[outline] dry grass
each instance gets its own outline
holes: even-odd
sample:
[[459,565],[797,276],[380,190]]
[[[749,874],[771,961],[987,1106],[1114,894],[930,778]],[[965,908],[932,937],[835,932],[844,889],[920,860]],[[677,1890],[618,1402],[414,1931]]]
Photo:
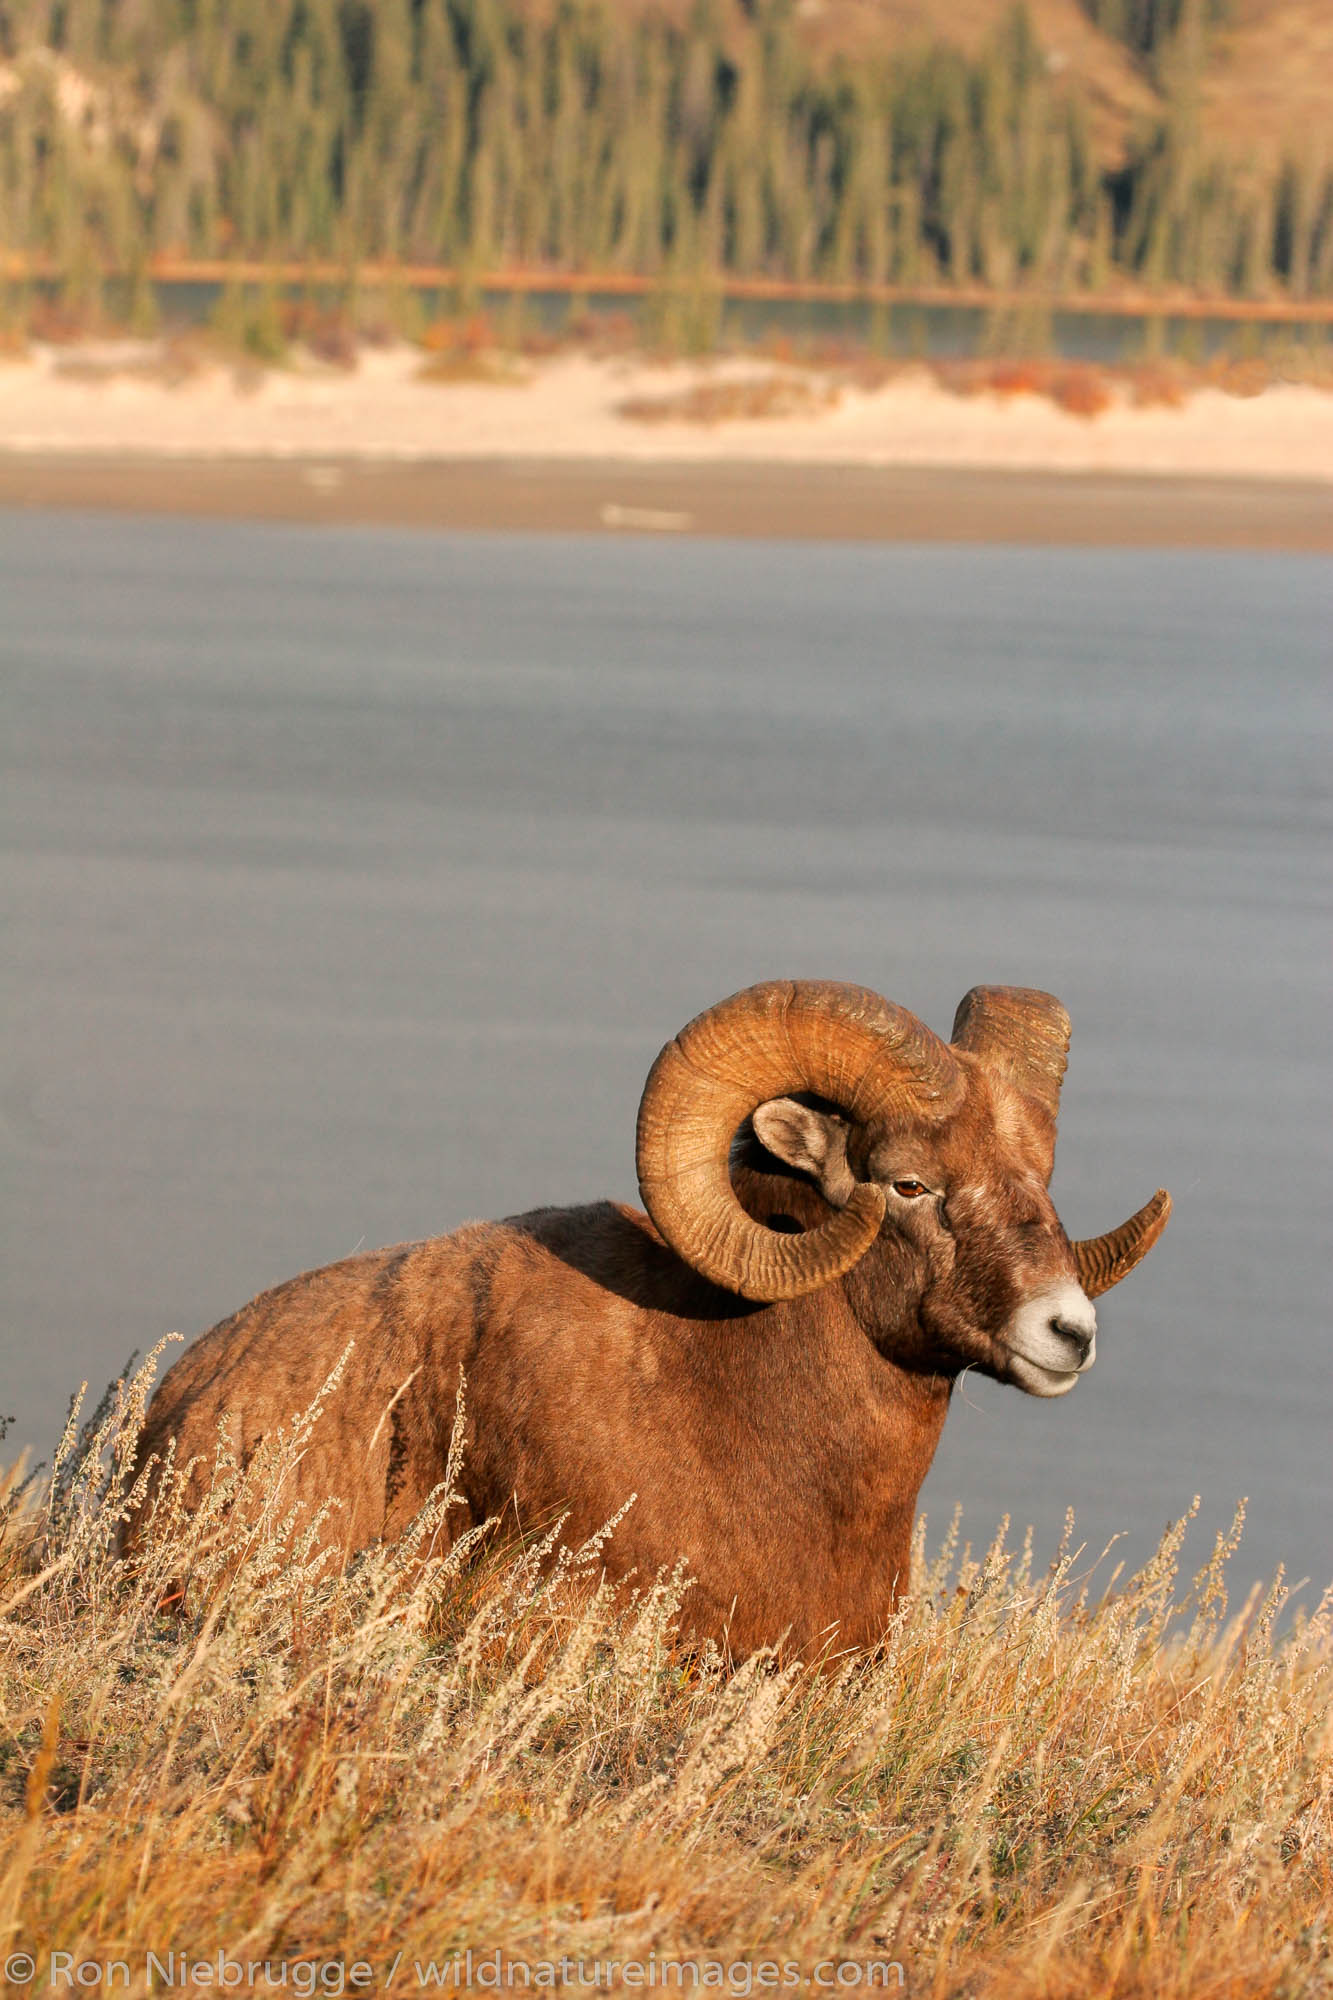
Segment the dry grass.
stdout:
[[[507,1962],[610,1961],[717,1963],[723,1990],[746,1992],[761,1961],[793,1966],[901,1964],[908,1993],[967,1996],[1297,1996],[1328,1990],[1332,1976],[1329,1673],[1333,1600],[1276,1640],[1282,1585],[1233,1616],[1225,1598],[1226,1542],[1178,1601],[1179,1524],[1142,1573],[1094,1595],[1070,1551],[1045,1575],[1000,1537],[980,1561],[946,1541],[878,1651],[811,1669],[685,1655],[672,1638],[679,1579],[647,1579],[634,1602],[615,1604],[596,1585],[596,1549],[556,1562],[477,1541],[448,1555],[377,1549],[341,1574],[326,1573],[287,1515],[283,1475],[317,1415],[308,1415],[250,1476],[251,1528],[226,1525],[238,1474],[220,1449],[216,1499],[191,1521],[164,1499],[142,1568],[130,1575],[114,1549],[142,1383],[120,1394],[81,1450],[68,1434],[38,1539],[11,1530],[0,1575],[0,1950],[50,1953],[128,1964],[131,1991],[144,1991],[146,1951],[321,1963],[323,1991],[363,1960],[379,1988],[399,1952],[398,1991],[420,1990],[412,1962],[499,1950]],[[416,1550],[452,1509],[442,1488]],[[157,1606],[188,1578],[173,1613]]]
[[428,355],[417,371],[417,380],[438,383],[484,383],[518,387],[528,380],[527,374],[514,359],[498,350],[472,351],[459,349]]
[[1036,358],[1006,358],[936,362],[930,366],[934,378],[952,393],[963,397],[987,394],[1003,398],[1025,394],[1046,399],[1068,413],[1092,420],[1120,398],[1135,407],[1183,407],[1193,393],[1209,387],[1239,398],[1251,398],[1283,383],[1299,383],[1325,388],[1333,387],[1333,368],[1324,345],[1293,342],[1285,348],[1247,358],[1222,355],[1203,364],[1171,359],[1112,365]]
[[627,399],[618,406],[618,415],[629,420],[649,424],[679,422],[708,426],[724,422],[812,416],[836,406],[842,393],[837,383],[806,374],[776,373],[696,381],[676,392]]
[[417,374],[420,380],[442,383],[480,382],[518,386],[528,378],[513,353],[506,350],[486,313],[477,313],[458,319],[435,320],[425,328],[420,343],[425,357]]
[[[1182,407],[1196,390],[1212,387],[1245,399],[1286,381],[1333,388],[1333,373],[1325,347],[1292,341],[1286,349],[1245,359],[1225,355],[1203,364],[1174,359],[1126,364],[1104,364],[1039,357],[998,357],[928,362],[931,377],[950,393],[963,398],[1032,396],[1052,403],[1067,414],[1094,421],[1118,401],[1137,407]],[[816,416],[838,406],[846,390],[871,395],[902,374],[909,363],[872,356],[813,358],[784,357],[780,368],[769,373],[698,379],[666,394],[628,398],[617,406],[620,417],[643,424],[683,423],[710,427],[721,422]]]
[[1114,395],[1109,371],[1092,364],[1025,359],[997,359],[938,363],[932,371],[941,385],[960,397],[987,394],[1003,397],[1030,395],[1046,398],[1070,414],[1092,419],[1110,406]]

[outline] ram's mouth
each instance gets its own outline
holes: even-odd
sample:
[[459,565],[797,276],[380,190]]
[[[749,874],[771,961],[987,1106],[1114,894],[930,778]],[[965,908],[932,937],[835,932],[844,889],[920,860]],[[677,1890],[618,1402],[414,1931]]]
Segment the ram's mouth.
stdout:
[[1009,1379],[1029,1394],[1052,1399],[1067,1394],[1079,1377],[1092,1367],[1096,1356],[1096,1315],[1085,1293],[1075,1284],[1062,1284],[1028,1298],[996,1337],[1007,1358]]
[[1028,1394],[1049,1399],[1061,1397],[1069,1392],[1091,1365],[1091,1361],[1071,1370],[1056,1369],[1035,1361],[1013,1348],[1008,1348],[1009,1372],[1014,1383]]

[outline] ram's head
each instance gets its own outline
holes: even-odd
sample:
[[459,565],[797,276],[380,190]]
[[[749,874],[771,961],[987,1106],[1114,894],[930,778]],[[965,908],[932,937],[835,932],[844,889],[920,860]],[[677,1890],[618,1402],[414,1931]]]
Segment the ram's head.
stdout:
[[[896,1351],[945,1372],[972,1365],[1040,1396],[1063,1395],[1095,1359],[1094,1299],[1128,1273],[1160,1236],[1170,1212],[1170,1198],[1160,1189],[1138,1214],[1103,1237],[1071,1243],[1049,1197],[1059,1095],[1068,1050],[1069,1018],[1051,995],[1015,988],[976,988],[964,998],[947,1045],[912,1015],[862,988],[819,982],[773,982],[746,990],[694,1020],[663,1050],[648,1080],[639,1119],[639,1178],[645,1202],[660,1232],[688,1263],[716,1283],[755,1301],[791,1300],[850,1274],[850,1288],[879,1287],[871,1318]],[[828,1206],[825,1217],[799,1233],[785,1233],[746,1211],[733,1187],[731,1164],[737,1134],[751,1132],[774,1160],[810,1181]]]

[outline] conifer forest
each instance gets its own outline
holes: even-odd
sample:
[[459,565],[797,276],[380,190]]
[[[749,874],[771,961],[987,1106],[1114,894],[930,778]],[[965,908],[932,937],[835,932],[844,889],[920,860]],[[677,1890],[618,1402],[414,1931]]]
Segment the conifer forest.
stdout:
[[1197,115],[1198,77],[1227,0],[1081,0],[1082,16],[1152,82],[1154,111],[1133,121],[1114,156],[1095,142],[1087,90],[1048,59],[1023,8],[1000,8],[976,49],[928,38],[846,50],[812,43],[791,0],[699,0],[687,9],[650,0],[70,0],[0,0],[0,250],[18,265],[76,283],[81,272],[143,273],[162,261],[234,258],[428,264],[474,273],[511,269],[888,286],[968,284],[1072,293],[1135,285],[1184,287],[1212,295],[1307,298],[1333,291],[1333,155],[1319,133],[1295,130],[1285,151],[1262,158],[1211,148]]

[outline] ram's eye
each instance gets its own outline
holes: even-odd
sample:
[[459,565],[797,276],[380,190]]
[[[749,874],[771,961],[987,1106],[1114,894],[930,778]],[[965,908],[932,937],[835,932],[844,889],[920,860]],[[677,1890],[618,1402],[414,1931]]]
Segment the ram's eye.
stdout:
[[913,1178],[897,1179],[891,1184],[894,1192],[903,1198],[914,1199],[926,1195],[929,1191],[923,1183]]

